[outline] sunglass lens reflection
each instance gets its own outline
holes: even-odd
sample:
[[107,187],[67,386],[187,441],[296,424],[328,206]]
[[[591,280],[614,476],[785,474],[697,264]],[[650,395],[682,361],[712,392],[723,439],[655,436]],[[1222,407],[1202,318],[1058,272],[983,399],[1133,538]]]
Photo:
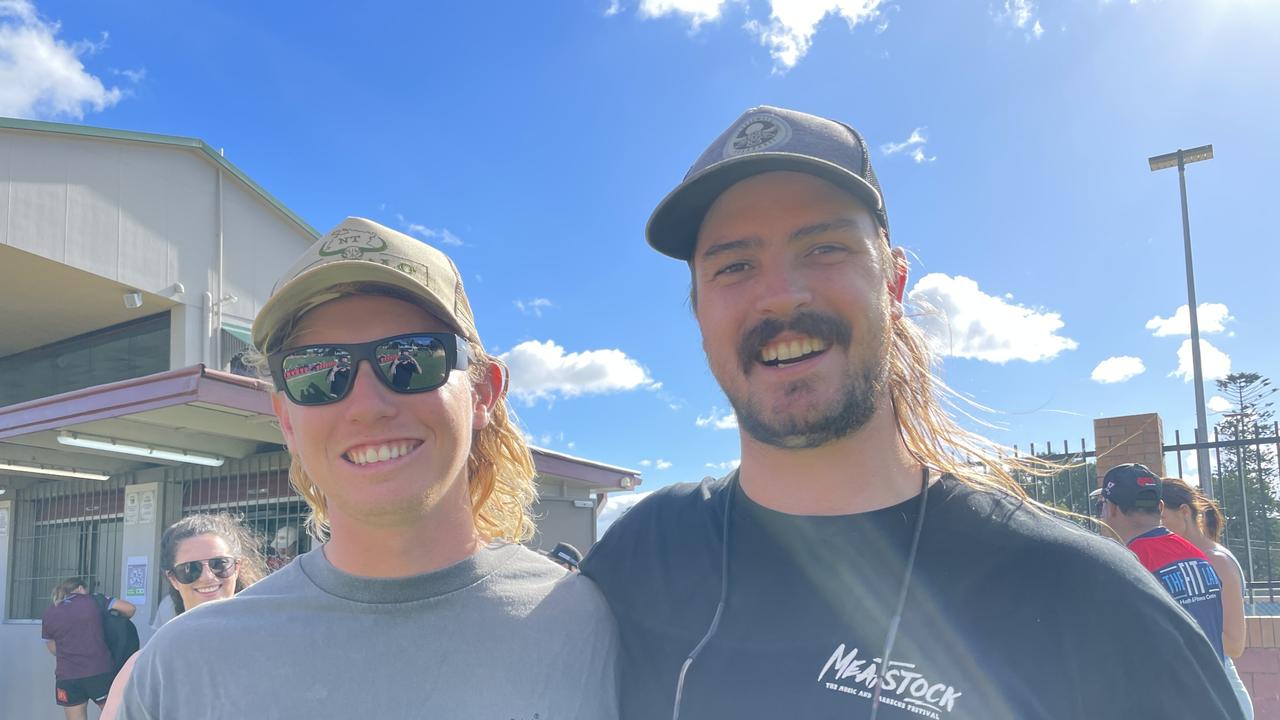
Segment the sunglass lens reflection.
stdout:
[[190,584],[196,581],[201,575],[206,563],[214,576],[223,579],[227,578],[235,568],[235,558],[222,557],[211,559],[186,562],[175,565],[172,572],[176,580],[184,584]]
[[447,378],[447,360],[444,347],[439,340],[425,336],[400,339],[377,348],[378,369],[393,389],[403,392],[418,392],[433,389],[442,385]]
[[299,404],[319,404],[333,401],[345,396],[353,375],[354,369],[349,353],[341,349],[316,346],[300,349],[284,358],[282,366],[287,393],[292,400]]

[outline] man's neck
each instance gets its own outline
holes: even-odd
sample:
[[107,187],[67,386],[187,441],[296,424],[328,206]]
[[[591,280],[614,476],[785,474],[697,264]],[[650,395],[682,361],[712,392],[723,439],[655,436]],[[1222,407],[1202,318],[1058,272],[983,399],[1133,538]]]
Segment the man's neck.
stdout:
[[351,575],[384,578],[405,577],[433,572],[463,561],[478,552],[485,545],[477,533],[468,507],[462,510],[437,506],[414,523],[403,525],[375,525],[356,521],[337,512],[331,512],[331,535],[323,547],[326,558],[338,569]]
[[839,515],[865,512],[895,505],[919,494],[922,468],[906,449],[899,434],[891,407],[885,399],[870,421],[855,433],[817,448],[800,450],[788,450],[761,443],[742,432],[742,453],[739,476],[743,489],[754,502],[780,512],[799,515]]
[[1162,526],[1159,519],[1148,521],[1135,521],[1121,534],[1125,539],[1126,545],[1142,535]]

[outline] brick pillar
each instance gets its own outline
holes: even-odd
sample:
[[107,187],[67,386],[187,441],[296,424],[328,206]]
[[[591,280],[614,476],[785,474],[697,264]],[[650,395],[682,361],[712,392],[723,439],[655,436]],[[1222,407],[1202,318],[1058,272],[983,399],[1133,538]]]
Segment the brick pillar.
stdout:
[[1094,419],[1095,446],[1097,457],[1097,475],[1099,487],[1106,472],[1115,466],[1127,463],[1140,463],[1148,467],[1158,476],[1164,476],[1164,463],[1162,421],[1157,413]]
[[1246,621],[1247,629],[1247,643],[1245,652],[1235,660],[1236,667],[1251,695],[1255,712],[1255,720],[1280,720],[1280,646],[1280,638],[1277,626],[1280,622],[1280,617],[1247,617]]

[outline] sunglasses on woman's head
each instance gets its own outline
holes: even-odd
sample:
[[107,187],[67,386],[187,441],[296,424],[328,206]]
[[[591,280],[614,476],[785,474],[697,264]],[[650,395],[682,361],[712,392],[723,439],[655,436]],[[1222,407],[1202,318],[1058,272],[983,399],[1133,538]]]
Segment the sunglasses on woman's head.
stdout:
[[452,333],[427,332],[399,335],[363,343],[349,344],[314,344],[284,349],[267,356],[276,389],[284,392],[293,403],[306,406],[329,404],[343,399],[350,391],[361,361],[367,361],[383,385],[398,393],[409,394],[434,390],[446,384],[451,370],[464,370],[470,365],[467,340]]
[[200,560],[178,563],[170,570],[170,574],[179,582],[183,584],[192,584],[202,575],[203,568],[206,564],[214,576],[221,579],[226,579],[236,570],[238,560],[231,557],[217,557],[204,560]]

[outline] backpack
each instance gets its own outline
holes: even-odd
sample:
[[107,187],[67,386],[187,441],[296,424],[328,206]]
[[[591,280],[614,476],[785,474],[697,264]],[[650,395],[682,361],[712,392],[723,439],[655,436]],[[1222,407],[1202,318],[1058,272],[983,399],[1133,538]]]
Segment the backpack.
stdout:
[[113,661],[112,674],[117,674],[128,658],[140,649],[140,642],[137,630],[131,619],[109,610],[109,600],[102,594],[96,592],[93,596],[102,615],[102,624],[104,640],[111,654]]

